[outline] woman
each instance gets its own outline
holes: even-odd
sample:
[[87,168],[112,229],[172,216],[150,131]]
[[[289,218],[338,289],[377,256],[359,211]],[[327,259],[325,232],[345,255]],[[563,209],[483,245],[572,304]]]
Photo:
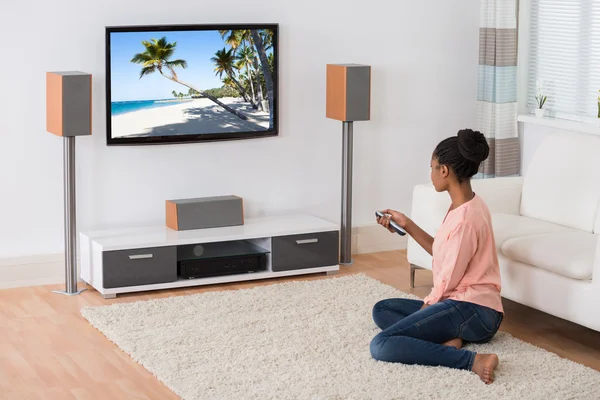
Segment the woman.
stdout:
[[452,203],[434,239],[403,214],[393,210],[383,210],[389,216],[377,219],[378,223],[394,232],[389,225],[391,219],[404,228],[411,237],[432,256],[433,290],[423,301],[404,299],[389,299],[378,302],[373,309],[374,322],[383,330],[372,340],[370,347],[372,356],[377,360],[434,366],[443,366],[474,371],[487,384],[492,383],[499,360],[497,354],[479,354],[462,348],[464,342],[487,343],[496,333],[502,321],[504,312],[501,300],[501,280],[490,214],[486,204],[471,188],[470,178],[478,172],[480,164],[488,157],[489,147],[485,138],[480,132],[468,129],[459,131],[457,136],[447,138],[438,144],[431,159],[431,179],[437,192],[449,192]]

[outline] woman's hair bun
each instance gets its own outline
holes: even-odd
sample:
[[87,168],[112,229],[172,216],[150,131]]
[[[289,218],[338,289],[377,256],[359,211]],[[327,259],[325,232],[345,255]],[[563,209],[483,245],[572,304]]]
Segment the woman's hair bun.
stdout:
[[488,158],[490,149],[486,138],[481,132],[468,129],[463,129],[458,132],[458,147],[460,154],[466,159],[477,163],[481,163]]

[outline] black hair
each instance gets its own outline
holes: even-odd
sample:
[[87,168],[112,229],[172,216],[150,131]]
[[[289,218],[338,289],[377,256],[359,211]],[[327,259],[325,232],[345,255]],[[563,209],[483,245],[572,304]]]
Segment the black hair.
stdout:
[[437,160],[440,165],[445,165],[452,169],[460,182],[473,176],[478,172],[480,164],[487,159],[490,149],[485,137],[481,132],[468,129],[463,129],[458,132],[457,136],[449,137],[438,144],[434,151],[433,155]]

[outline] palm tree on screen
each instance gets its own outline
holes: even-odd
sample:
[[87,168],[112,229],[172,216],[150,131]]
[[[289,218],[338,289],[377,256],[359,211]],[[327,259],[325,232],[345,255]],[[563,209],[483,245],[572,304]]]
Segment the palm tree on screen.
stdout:
[[236,86],[238,90],[243,97],[245,101],[250,102],[255,109],[257,106],[253,99],[249,99],[246,91],[236,78],[234,70],[238,68],[234,64],[235,59],[233,55],[233,49],[227,50],[224,47],[222,50],[218,50],[215,54],[216,55],[210,59],[215,65],[214,73],[221,78],[224,73]]
[[[254,30],[218,30],[226,44],[230,45],[235,51],[241,46],[247,44],[254,49],[254,64],[256,68],[260,65],[262,70],[262,74],[265,80],[265,85],[267,89],[270,109],[272,109],[273,84],[272,73],[267,65],[263,63],[263,60],[259,61],[256,54],[262,52],[266,54],[266,50],[270,48],[273,41],[274,33],[271,29],[262,31]],[[262,105],[262,101],[264,98],[262,87],[260,83],[260,74],[257,73],[258,102]],[[255,39],[255,32],[257,36],[263,34],[266,42],[257,43]],[[271,129],[272,127],[272,112],[271,114]],[[268,74],[269,79],[266,78]]]
[[176,42],[168,43],[165,36],[160,39],[152,39],[149,41],[141,41],[146,51],[135,54],[131,61],[132,63],[141,64],[140,79],[157,71],[166,78],[172,81],[194,90],[243,120],[248,120],[247,116],[223,103],[213,96],[187,83],[180,80],[176,73],[175,68],[187,68],[187,61],[180,59],[171,60],[176,48]]
[[274,84],[273,77],[271,71],[269,67],[268,57],[265,48],[262,36],[258,30],[251,30],[251,34],[258,53],[262,68],[266,86],[267,90],[267,95],[269,104],[270,124],[270,128],[273,128],[274,111],[273,107],[274,101],[273,97],[274,95]]
[[254,53],[250,47],[244,46],[239,52],[237,56],[237,61],[236,65],[238,69],[245,69],[248,80],[250,85],[252,97],[254,99],[256,98],[252,76],[252,71],[254,67],[253,61],[254,57]]

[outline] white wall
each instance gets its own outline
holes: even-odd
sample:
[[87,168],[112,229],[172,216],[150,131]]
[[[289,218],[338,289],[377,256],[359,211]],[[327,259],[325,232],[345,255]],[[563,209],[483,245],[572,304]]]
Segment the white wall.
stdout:
[[[63,252],[62,187],[62,140],[45,131],[45,72],[55,70],[82,70],[93,74],[93,136],[77,138],[78,223],[80,229],[133,224],[164,223],[164,199],[236,193],[244,198],[248,216],[307,211],[334,221],[339,221],[341,145],[341,123],[325,119],[325,63],[355,62],[372,65],[372,121],[355,123],[354,224],[372,224],[375,208],[392,207],[409,212],[412,185],[429,180],[429,159],[436,142],[462,128],[474,126],[477,75],[479,3],[468,0],[404,1],[301,1],[264,0],[260,2],[233,0],[221,3],[185,0],[170,3],[156,0],[130,1],[37,0],[34,5],[29,2],[9,2],[3,5],[1,30],[5,59],[0,64],[3,94],[0,98],[0,162],[3,173],[0,202],[0,258]],[[143,147],[107,147],[105,143],[104,27],[108,25],[194,23],[216,23],[221,22],[280,22],[280,137],[234,142]]]

